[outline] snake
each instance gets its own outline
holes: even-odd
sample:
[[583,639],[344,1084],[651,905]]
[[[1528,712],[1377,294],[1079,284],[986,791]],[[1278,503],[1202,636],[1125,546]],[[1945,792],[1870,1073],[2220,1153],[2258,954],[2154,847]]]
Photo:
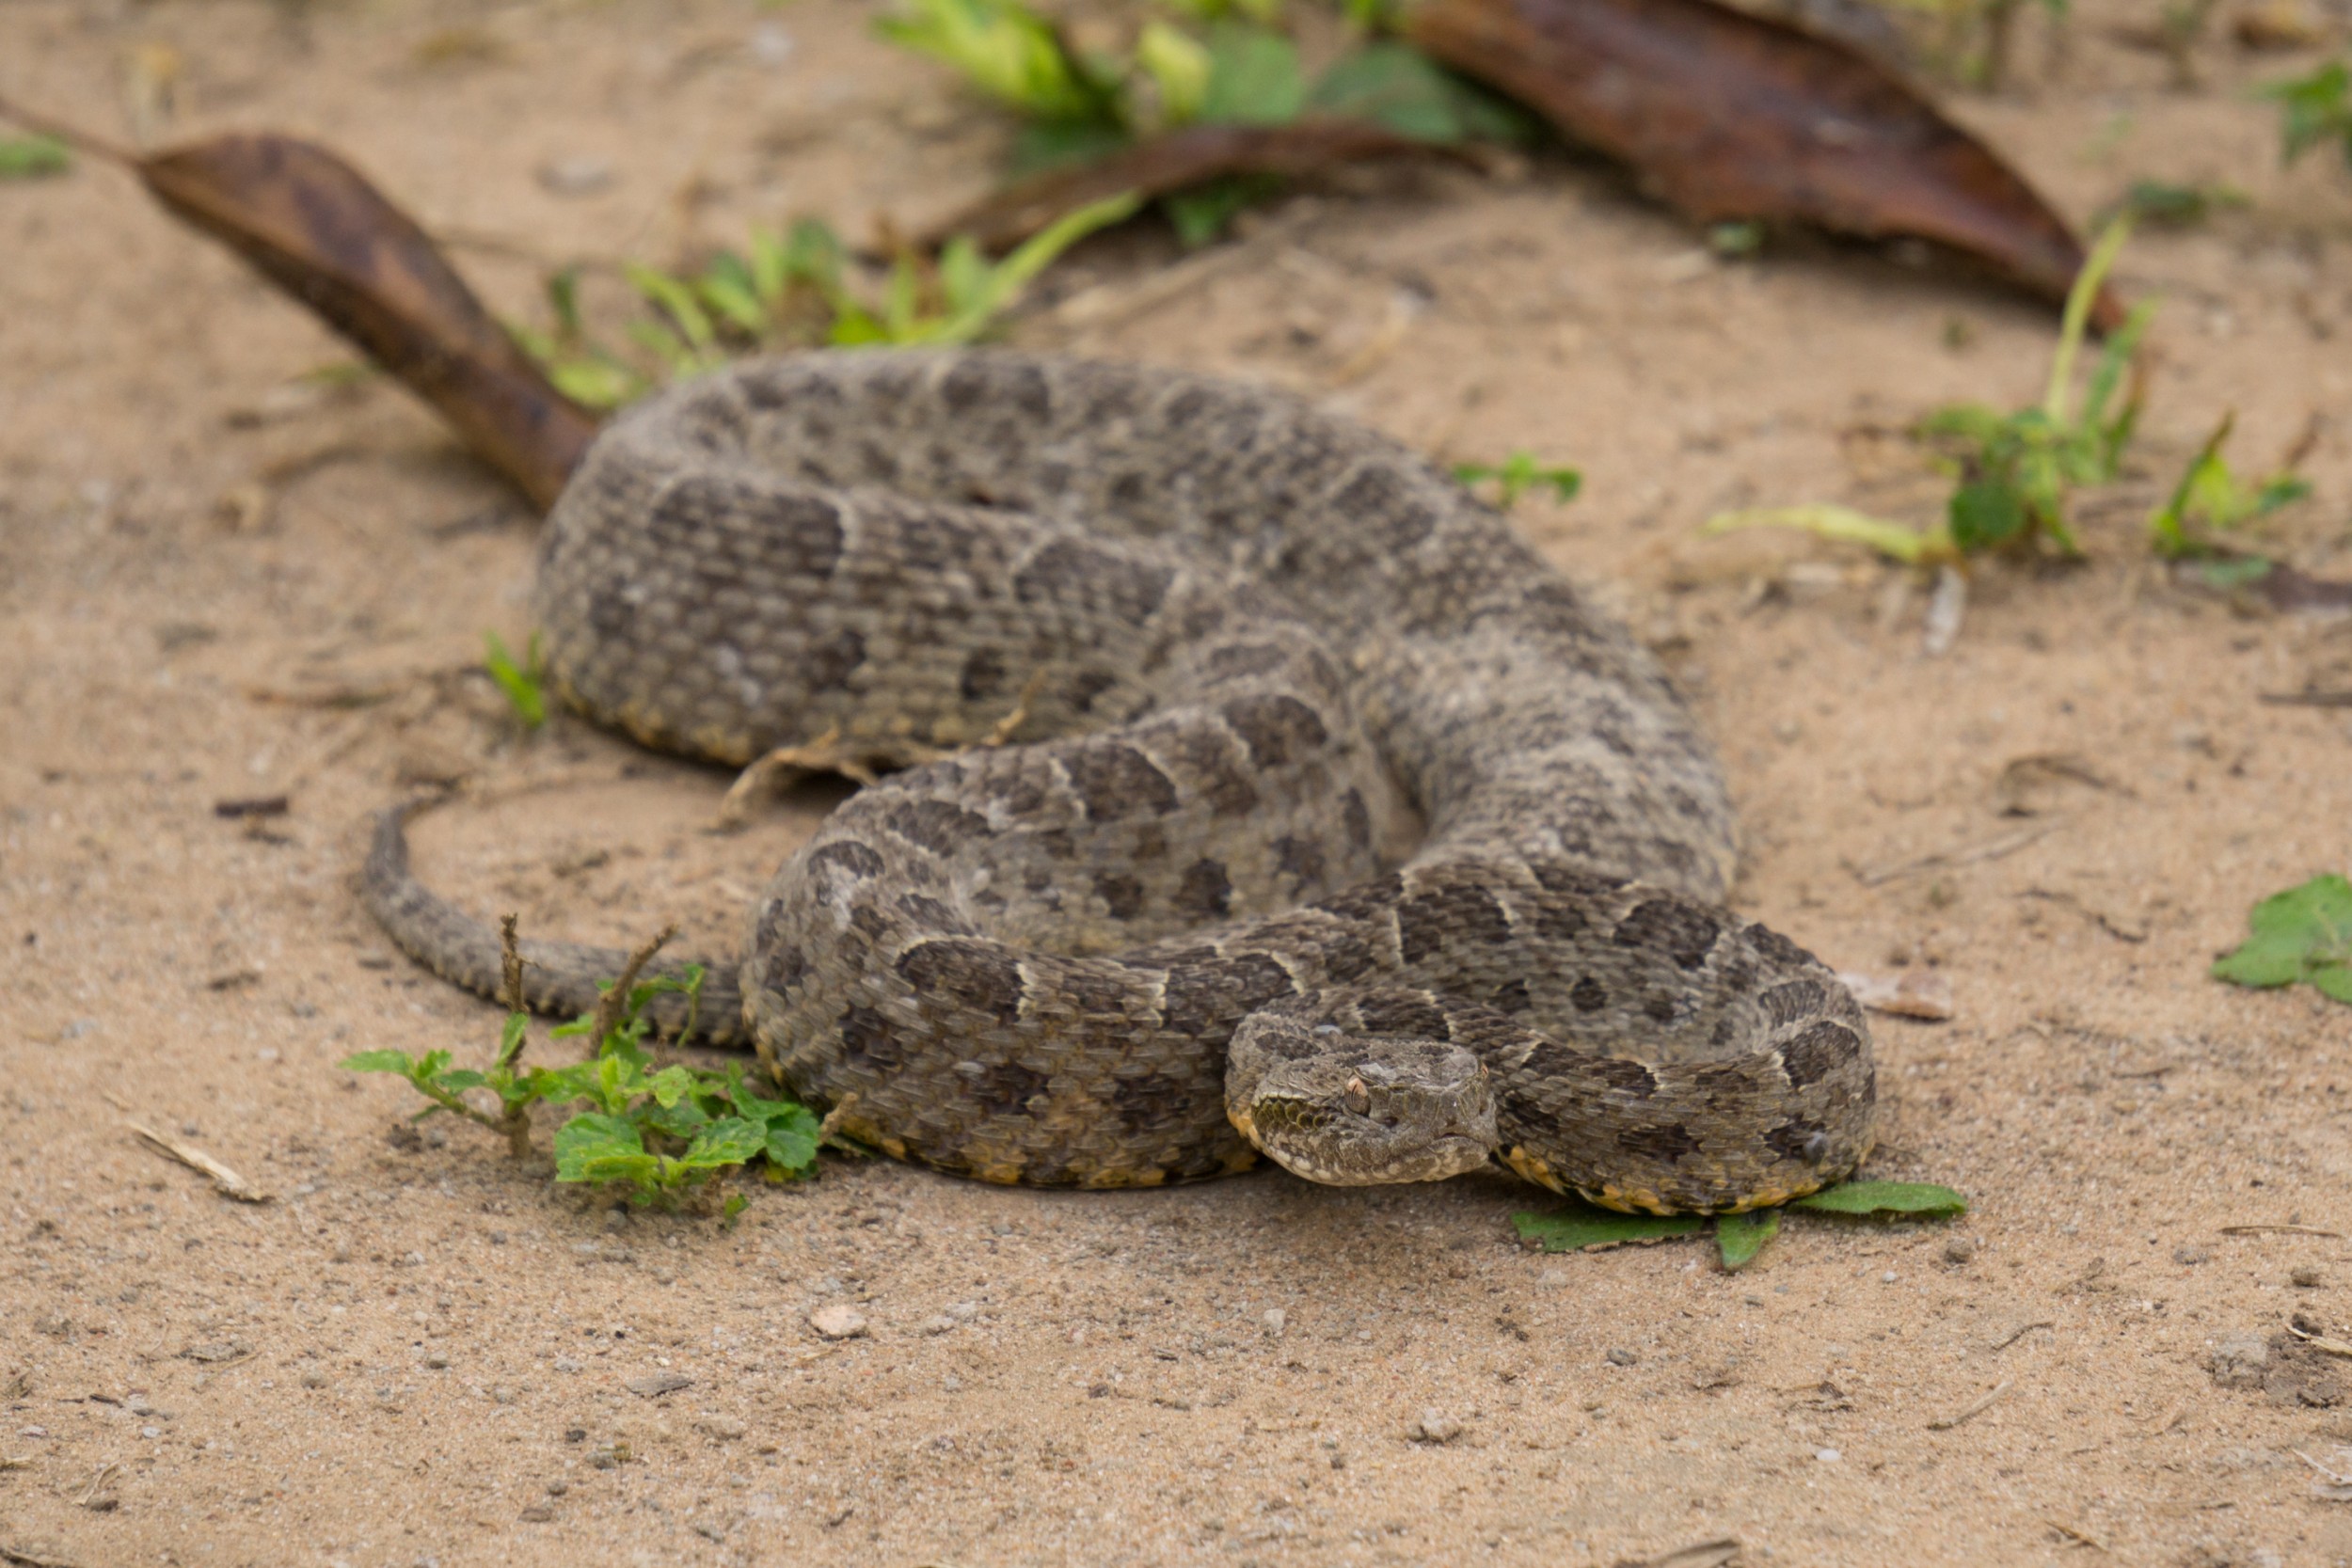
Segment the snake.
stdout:
[[[1199,1180],[1273,1162],[1328,1185],[1438,1180],[1498,1164],[1550,1190],[1628,1212],[1723,1213],[1787,1201],[1845,1179],[1870,1151],[1877,1093],[1869,1026],[1836,974],[1793,941],[1725,909],[1737,833],[1722,767],[1667,673],[1627,630],[1447,471],[1362,423],[1277,389],[1173,370],[967,347],[821,351],[742,361],[648,397],[600,430],[547,519],[531,597],[554,696],[649,748],[742,768],[778,758],[867,778],[773,874],[687,1017],[678,995],[654,999],[656,1026],[741,1048],[844,1135],[902,1160],[992,1182],[1109,1189]],[[359,886],[365,905],[400,948],[460,987],[502,994],[499,933],[418,880],[399,808],[379,816]],[[624,961],[613,949],[524,942],[526,1004],[563,1016],[588,1011]]]

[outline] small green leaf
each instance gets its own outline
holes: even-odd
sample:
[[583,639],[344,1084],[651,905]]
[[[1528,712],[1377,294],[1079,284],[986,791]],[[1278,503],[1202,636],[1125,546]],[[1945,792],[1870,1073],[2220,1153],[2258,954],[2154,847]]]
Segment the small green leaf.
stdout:
[[731,1228],[744,1211],[748,1208],[748,1200],[741,1193],[730,1193],[722,1206],[722,1226]]
[[535,730],[545,722],[546,713],[542,688],[541,653],[538,634],[534,631],[527,646],[525,661],[518,665],[496,632],[485,631],[486,671],[506,696],[519,721],[528,730]]
[[1165,122],[1169,126],[1184,124],[1198,117],[1204,102],[1214,68],[1214,57],[1205,46],[1163,21],[1148,21],[1136,40],[1134,53],[1136,64],[1155,85]]
[[1838,1213],[1862,1214],[1882,1212],[1947,1217],[1964,1213],[1968,1205],[1963,1194],[1938,1184],[1869,1180],[1851,1182],[1794,1200],[1789,1207]]
[[1947,508],[1947,531],[1956,546],[1963,552],[1974,553],[2014,538],[2026,529],[2028,515],[2025,497],[2014,484],[1995,480],[1984,480],[1962,485],[1953,495]]
[[679,1159],[682,1165],[693,1169],[712,1169],[743,1164],[766,1152],[769,1132],[766,1125],[738,1117],[714,1122],[698,1133]]
[[1707,1223],[1702,1216],[1629,1214],[1572,1201],[1568,1207],[1549,1214],[1515,1213],[1510,1218],[1520,1238],[1538,1242],[1545,1252],[1564,1252],[1653,1242],[1696,1230]]
[[386,1049],[362,1052],[350,1055],[338,1064],[342,1069],[358,1072],[388,1072],[407,1076],[412,1072],[413,1063],[409,1053],[403,1051]]
[[1224,177],[1187,190],[1174,192],[1161,198],[1160,205],[1184,248],[1195,249],[1216,240],[1238,214],[1281,188],[1279,180],[1272,176],[1252,174]]
[[2306,980],[2334,1000],[2352,1001],[2352,883],[2341,875],[2327,874],[2259,902],[2250,913],[2250,939],[2211,967],[2215,978],[2248,987],[2271,988]]
[[474,1069],[453,1069],[437,1074],[434,1081],[437,1086],[451,1094],[457,1094],[485,1085],[489,1080],[484,1072]]
[[1271,125],[1286,123],[1297,118],[1305,103],[1307,89],[1295,45],[1285,36],[1255,27],[1221,25],[1212,30],[1208,43],[1209,77],[1197,112],[1203,122]]
[[1736,1272],[1752,1263],[1763,1247],[1780,1229],[1780,1210],[1772,1208],[1716,1216],[1716,1228],[1721,1259],[1726,1270]]
[[615,1180],[638,1180],[657,1168],[653,1157],[645,1153],[637,1123],[625,1117],[585,1112],[569,1119],[557,1132],[553,1140],[559,1181],[606,1181]]
[[0,180],[29,180],[61,175],[71,168],[72,159],[67,144],[56,137],[44,134],[23,136],[0,136]]
[[503,1068],[511,1065],[524,1046],[530,1015],[526,1012],[515,1012],[509,1014],[502,1027],[501,1040],[494,1061],[497,1067]]
[[790,1103],[782,1114],[768,1117],[765,1148],[768,1160],[776,1170],[796,1175],[814,1167],[819,1145],[819,1119],[805,1107]]
[[694,1074],[689,1068],[674,1065],[652,1075],[646,1082],[646,1087],[658,1103],[666,1109],[675,1106],[694,1087]]

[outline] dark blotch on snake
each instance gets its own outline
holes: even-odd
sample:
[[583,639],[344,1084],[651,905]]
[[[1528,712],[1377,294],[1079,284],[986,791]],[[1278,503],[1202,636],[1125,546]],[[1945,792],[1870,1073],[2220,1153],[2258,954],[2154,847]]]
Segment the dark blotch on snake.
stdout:
[[1812,1024],[1780,1048],[1785,1069],[1791,1085],[1800,1089],[1815,1083],[1853,1059],[1860,1048],[1860,1039],[1851,1028],[1834,1022],[1823,1021]]

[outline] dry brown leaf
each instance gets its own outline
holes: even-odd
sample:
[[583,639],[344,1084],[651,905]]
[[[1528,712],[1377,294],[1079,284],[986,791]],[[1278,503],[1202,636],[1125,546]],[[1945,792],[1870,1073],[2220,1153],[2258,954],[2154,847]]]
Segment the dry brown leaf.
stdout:
[[336,155],[302,140],[270,134],[236,134],[190,144],[135,161],[133,166],[154,197],[177,215],[221,240],[436,408],[474,451],[509,479],[541,509],[550,505],[596,430],[596,419],[564,399],[495,322],[421,229]]
[[[1664,199],[1702,221],[1799,219],[1864,237],[1914,236],[1961,250],[2051,301],[2062,301],[2085,258],[2075,235],[2018,174],[1976,138],[1943,117],[1904,82],[1849,45],[1701,0],[1435,0],[1409,14],[1406,36],[1425,53],[1530,104],[1569,137],[1628,161]],[[2093,319],[2104,328],[2121,323],[2122,309],[2105,293]]]

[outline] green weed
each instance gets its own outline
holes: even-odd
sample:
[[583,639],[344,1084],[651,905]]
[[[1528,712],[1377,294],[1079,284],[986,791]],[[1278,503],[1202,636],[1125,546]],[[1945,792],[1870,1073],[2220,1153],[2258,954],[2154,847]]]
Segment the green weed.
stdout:
[[496,632],[485,631],[485,669],[504,694],[518,721],[527,732],[542,727],[547,718],[544,691],[545,665],[540,635],[535,630],[530,637],[523,660],[518,664]]
[[[1547,1252],[1565,1252],[1659,1241],[1696,1232],[1710,1224],[1707,1216],[1629,1214],[1572,1201],[1566,1208],[1549,1214],[1517,1213],[1510,1218],[1520,1238]],[[1950,1188],[1926,1183],[1855,1181],[1791,1201],[1785,1209],[1849,1215],[1883,1214],[1942,1219],[1965,1212],[1966,1198]],[[1715,1216],[1712,1222],[1724,1267],[1733,1273],[1749,1265],[1780,1228],[1782,1207]]]
[[2211,973],[2217,978],[2242,986],[2268,989],[2306,982],[2337,1002],[2352,1004],[2352,883],[2341,875],[2328,874],[2263,900],[2250,911],[2250,939],[2214,964]]
[[2112,482],[2137,427],[2141,404],[2136,388],[2126,391],[2124,378],[2153,312],[2153,304],[2140,304],[2105,344],[2076,403],[2075,370],[2086,339],[2090,309],[2130,231],[2125,216],[2108,225],[2071,289],[2043,397],[2037,405],[2006,414],[1982,404],[1949,405],[1921,420],[1913,434],[1939,453],[1956,483],[1940,525],[1922,530],[1829,504],[1754,509],[1715,515],[1704,528],[1708,535],[1755,527],[1788,527],[1866,545],[1891,559],[1912,565],[1942,563],[2000,548],[2025,548],[2042,542],[2066,557],[2081,554],[2068,521],[2068,499],[2078,486]]
[[739,354],[789,346],[940,345],[970,342],[984,336],[1031,282],[1073,244],[1136,211],[1137,198],[1120,195],[1070,213],[999,261],[990,262],[968,239],[950,239],[934,264],[901,255],[876,297],[865,297],[850,284],[850,269],[841,242],[826,225],[803,218],[785,233],[755,230],[746,252],[721,251],[697,275],[682,277],[632,262],[622,271],[649,313],[627,325],[638,356],[626,356],[592,340],[580,314],[577,269],[553,273],[546,285],[554,330],[509,329],[566,396],[589,408],[609,409],[634,401],[666,381],[705,373]]
[[71,168],[72,159],[67,144],[56,137],[44,134],[18,136],[0,136],[0,180],[23,180],[43,178],[64,174]]
[[1452,471],[1456,482],[1469,488],[1489,481],[1494,482],[1498,507],[1508,509],[1526,492],[1536,487],[1549,490],[1556,503],[1566,504],[1580,493],[1582,482],[1581,470],[1571,467],[1541,464],[1527,449],[1513,450],[1500,464],[1469,463],[1454,466]]
[[[504,1135],[515,1158],[530,1155],[531,1107],[540,1101],[579,1107],[553,1134],[557,1180],[624,1188],[632,1202],[673,1206],[756,1164],[771,1181],[806,1175],[812,1168],[823,1135],[819,1118],[797,1101],[762,1096],[748,1085],[739,1063],[722,1072],[656,1061],[644,1045],[651,1028],[644,1011],[657,995],[685,994],[690,1024],[705,975],[700,965],[686,965],[684,977],[638,981],[637,974],[670,933],[633,955],[594,1013],[550,1031],[554,1037],[590,1037],[596,1042],[586,1059],[557,1069],[523,1065],[530,1018],[521,1006],[519,959],[511,915],[505,922],[509,1013],[491,1061],[482,1069],[456,1068],[449,1051],[432,1051],[418,1058],[397,1049],[358,1053],[339,1064],[347,1071],[389,1073],[404,1078],[429,1102],[417,1120],[444,1111]],[[730,1219],[742,1207],[740,1196],[729,1196],[721,1206]]]
[[2255,486],[2235,476],[2221,454],[2233,426],[2234,414],[2226,415],[2191,462],[2169,499],[2150,515],[2148,525],[2155,553],[2169,560],[2220,554],[2219,543],[2212,536],[2265,515],[2310,495],[2312,485],[2290,470],[2275,474]]
[[2282,160],[2291,166],[2321,143],[2337,141],[2348,165],[2352,165],[2352,65],[2340,58],[2317,68],[2311,74],[2268,85],[2260,95],[2279,103],[2282,114]]

